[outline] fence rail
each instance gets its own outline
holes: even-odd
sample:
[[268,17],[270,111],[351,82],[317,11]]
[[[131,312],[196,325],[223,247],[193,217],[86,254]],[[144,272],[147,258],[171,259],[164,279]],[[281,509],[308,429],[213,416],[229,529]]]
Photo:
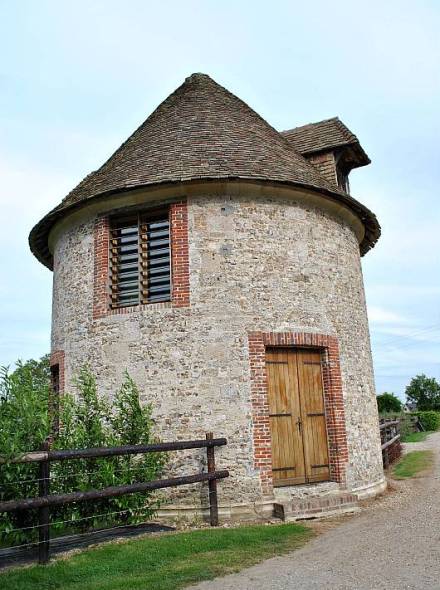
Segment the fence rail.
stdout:
[[400,433],[400,420],[381,420],[379,427],[380,428],[381,442],[383,465],[386,470],[392,462],[399,458],[401,454]]
[[144,445],[130,445],[115,447],[103,447],[84,449],[62,450],[50,450],[49,448],[27,453],[11,458],[0,456],[0,464],[5,463],[27,463],[47,461],[60,461],[73,459],[94,458],[100,458],[114,456],[120,456],[132,454],[141,454],[153,452],[163,452],[221,446],[227,444],[226,438],[207,438],[198,440],[169,442]]
[[[216,470],[215,461],[215,448],[227,444],[226,438],[214,438],[213,433],[206,433],[205,439],[186,441],[178,441],[143,445],[67,450],[51,450],[47,440],[40,451],[26,453],[12,458],[0,457],[0,464],[11,463],[39,463],[39,489],[37,497],[0,502],[0,513],[22,510],[38,509],[38,561],[43,564],[49,562],[50,548],[50,508],[74,502],[81,502],[118,497],[125,495],[185,485],[207,481],[209,489],[210,526],[218,526],[218,511],[217,480],[230,476],[228,470]],[[166,452],[201,448],[207,448],[207,471],[190,475],[118,486],[112,486],[97,490],[77,491],[65,494],[50,495],[50,463],[56,461],[99,458],[159,452]]]

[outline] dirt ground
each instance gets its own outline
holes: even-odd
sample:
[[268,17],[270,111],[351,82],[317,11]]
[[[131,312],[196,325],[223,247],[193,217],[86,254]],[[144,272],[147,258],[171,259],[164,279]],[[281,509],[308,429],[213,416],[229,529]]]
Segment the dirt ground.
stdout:
[[425,442],[404,445],[406,450],[433,449],[436,459],[433,470],[411,480],[391,482],[391,489],[379,499],[364,503],[361,512],[354,516],[316,522],[311,525],[319,535],[303,548],[288,555],[271,559],[236,574],[194,586],[193,590],[286,590],[316,590],[326,588],[333,590],[417,590],[440,589],[440,432],[429,436]]

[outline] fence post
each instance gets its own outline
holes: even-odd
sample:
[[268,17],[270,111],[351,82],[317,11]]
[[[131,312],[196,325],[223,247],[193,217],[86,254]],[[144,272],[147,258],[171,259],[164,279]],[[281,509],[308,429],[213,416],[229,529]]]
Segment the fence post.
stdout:
[[[50,507],[43,507],[38,509],[39,538],[38,553],[38,559],[40,564],[46,564],[49,560],[50,532]],[[49,495],[50,487],[50,464],[49,460],[44,460],[39,463],[39,496],[45,496]],[[45,451],[49,451],[50,447],[50,438],[43,443],[41,450]]]
[[[217,486],[217,481],[214,479],[208,481],[209,491],[210,520],[211,526],[218,526],[218,509]],[[208,473],[215,472],[215,447],[207,447],[207,467]],[[214,438],[213,434],[213,432],[206,433],[206,439],[210,440]]]
[[[389,448],[388,446],[385,450],[384,455],[384,469],[388,469],[390,463],[389,460]],[[385,442],[387,442],[392,439],[391,438],[391,430],[390,426],[386,426],[385,431]]]

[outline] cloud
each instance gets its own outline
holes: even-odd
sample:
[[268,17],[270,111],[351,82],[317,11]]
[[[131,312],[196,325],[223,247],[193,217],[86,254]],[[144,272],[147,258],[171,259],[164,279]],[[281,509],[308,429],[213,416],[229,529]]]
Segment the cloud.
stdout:
[[407,324],[411,325],[413,322],[412,320],[403,316],[399,314],[394,311],[377,306],[372,305],[368,309],[369,322],[381,325],[384,324]]

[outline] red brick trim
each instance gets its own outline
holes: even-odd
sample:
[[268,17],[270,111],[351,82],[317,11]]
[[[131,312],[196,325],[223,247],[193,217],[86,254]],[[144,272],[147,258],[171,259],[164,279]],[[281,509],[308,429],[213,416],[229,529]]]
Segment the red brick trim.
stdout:
[[110,225],[108,216],[100,216],[95,220],[94,235],[94,281],[93,304],[93,320],[110,315],[124,314],[148,308],[186,307],[190,306],[189,259],[188,228],[188,212],[187,199],[170,204],[171,269],[172,277],[172,289],[171,302],[145,304],[124,308],[111,310],[109,304],[109,253]]
[[259,470],[263,494],[272,495],[273,489],[271,442],[267,388],[267,378],[265,358],[266,346],[288,346],[321,348],[323,356],[323,376],[324,394],[330,461],[330,479],[344,485],[348,458],[348,450],[345,423],[338,341],[336,337],[322,334],[288,332],[284,333],[264,332],[252,332],[248,334],[251,381],[251,398],[253,429],[254,455],[254,467]]
[[97,319],[106,316],[109,311],[109,249],[110,229],[109,218],[105,216],[100,216],[95,220],[94,235],[94,282],[93,305],[93,319]]
[[165,309],[173,307],[172,303],[169,301],[161,302],[142,304],[118,308],[108,310],[106,315],[122,315],[129,314],[136,311],[148,310],[152,310]]
[[173,307],[190,307],[190,282],[189,259],[188,220],[188,209],[187,200],[183,200],[179,202],[171,204],[170,211],[171,243],[172,271],[172,303]]

